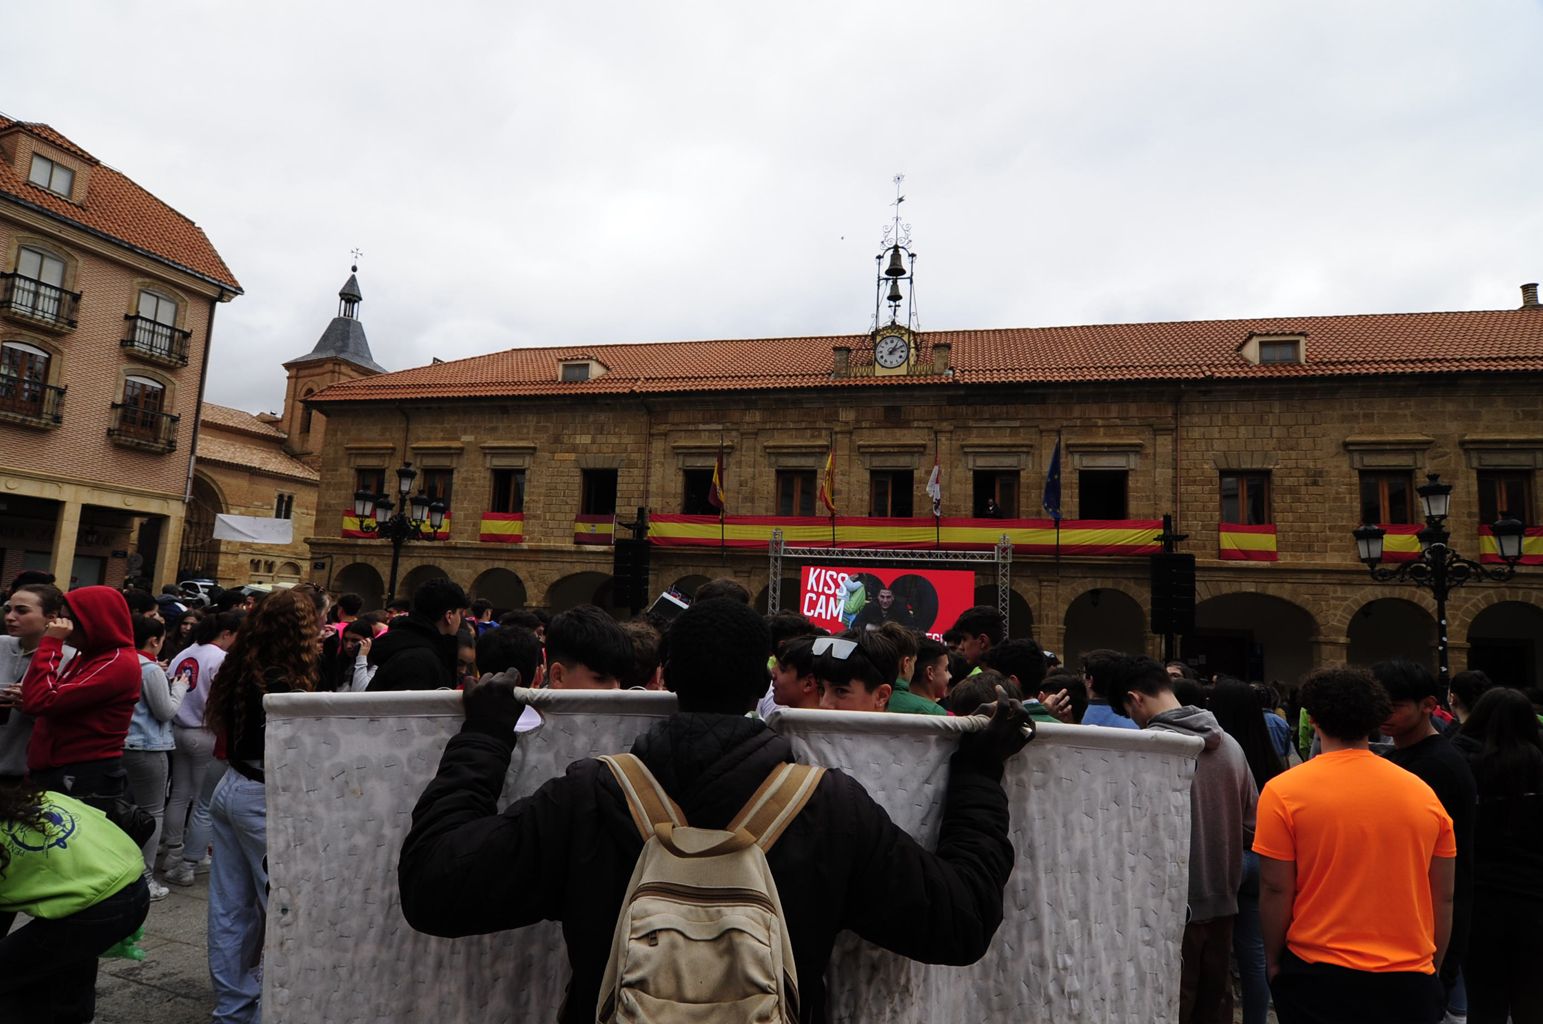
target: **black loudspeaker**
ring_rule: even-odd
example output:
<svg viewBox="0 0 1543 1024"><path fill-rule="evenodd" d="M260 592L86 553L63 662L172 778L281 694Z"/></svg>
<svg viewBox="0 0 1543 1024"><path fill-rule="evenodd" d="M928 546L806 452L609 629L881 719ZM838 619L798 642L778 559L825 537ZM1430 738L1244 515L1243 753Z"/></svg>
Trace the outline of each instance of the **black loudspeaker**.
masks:
<svg viewBox="0 0 1543 1024"><path fill-rule="evenodd" d="M613 542L613 582L616 604L639 611L646 605L649 593L650 559L650 544L646 539L615 538Z"/></svg>
<svg viewBox="0 0 1543 1024"><path fill-rule="evenodd" d="M1158 635L1190 635L1194 632L1196 591L1195 586L1195 557L1190 554L1154 554L1150 561L1151 609L1151 632Z"/></svg>

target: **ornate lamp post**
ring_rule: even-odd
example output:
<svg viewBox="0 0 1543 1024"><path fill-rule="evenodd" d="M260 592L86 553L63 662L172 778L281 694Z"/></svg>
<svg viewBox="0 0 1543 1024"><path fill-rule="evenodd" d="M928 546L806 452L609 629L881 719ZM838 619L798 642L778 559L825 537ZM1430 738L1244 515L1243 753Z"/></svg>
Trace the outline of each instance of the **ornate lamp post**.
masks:
<svg viewBox="0 0 1543 1024"><path fill-rule="evenodd" d="M1417 488L1427 525L1417 534L1422 551L1414 560L1385 568L1378 566L1383 557L1385 531L1377 525L1365 524L1353 531L1360 560L1367 565L1372 576L1376 581L1406 583L1429 590L1433 596L1437 610L1440 681L1444 691L1450 687L1446 601L1452 589L1473 581L1504 581L1513 577L1523 552L1524 524L1503 510L1491 527L1503 566L1488 567L1459 555L1449 544L1450 535L1444 524L1450 509L1451 485L1441 483L1438 474L1429 474L1426 483Z"/></svg>
<svg viewBox="0 0 1543 1024"><path fill-rule="evenodd" d="M386 600L394 599L398 576L400 554L403 543L411 539L437 539L448 508L442 500L431 500L421 490L409 498L417 473L409 461L396 470L398 498L402 507L398 510L389 495L362 490L354 494L354 512L360 531L392 542L392 556Z"/></svg>

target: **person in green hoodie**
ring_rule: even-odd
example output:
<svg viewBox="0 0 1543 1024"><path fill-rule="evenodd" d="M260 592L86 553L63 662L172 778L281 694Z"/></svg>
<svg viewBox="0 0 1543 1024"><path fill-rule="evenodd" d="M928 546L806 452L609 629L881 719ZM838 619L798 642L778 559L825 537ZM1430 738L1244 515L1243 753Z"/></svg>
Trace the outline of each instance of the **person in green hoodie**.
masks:
<svg viewBox="0 0 1543 1024"><path fill-rule="evenodd" d="M98 810L62 793L38 790L18 781L0 784L0 917L24 912L33 920L0 939L0 1020L84 1024L94 1018L98 956L142 926L150 905L141 852L130 837Z"/></svg>

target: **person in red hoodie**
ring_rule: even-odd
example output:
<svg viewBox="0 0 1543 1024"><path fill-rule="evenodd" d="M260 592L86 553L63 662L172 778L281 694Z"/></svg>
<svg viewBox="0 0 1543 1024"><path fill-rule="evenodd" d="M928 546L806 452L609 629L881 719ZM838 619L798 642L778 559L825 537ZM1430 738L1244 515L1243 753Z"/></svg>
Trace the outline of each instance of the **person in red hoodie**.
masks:
<svg viewBox="0 0 1543 1024"><path fill-rule="evenodd" d="M139 694L141 678L128 605L117 589L90 585L68 593L63 615L50 621L22 681L20 710L37 718L28 750L28 774L36 785L72 796L123 796L127 789L121 751ZM61 667L65 640L79 652L67 665Z"/></svg>

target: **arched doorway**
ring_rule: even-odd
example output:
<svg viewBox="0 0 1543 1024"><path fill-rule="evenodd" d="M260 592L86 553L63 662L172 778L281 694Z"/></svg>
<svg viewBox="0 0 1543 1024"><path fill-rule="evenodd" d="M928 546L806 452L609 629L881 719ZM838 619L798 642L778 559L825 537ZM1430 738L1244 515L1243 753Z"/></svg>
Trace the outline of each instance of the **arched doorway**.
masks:
<svg viewBox="0 0 1543 1024"><path fill-rule="evenodd" d="M1515 687L1527 688L1539 686L1539 670L1543 663L1543 608L1519 601L1500 601L1486 608L1475 616L1468 630L1468 664L1470 668L1482 670L1499 684Z"/></svg>
<svg viewBox="0 0 1543 1024"><path fill-rule="evenodd" d="M1009 639L1029 638L1033 636L1034 621L1031 609L1027 601L1015 590L1010 590L1008 605L1008 635ZM974 598L976 604L996 608L998 603L998 592L995 585L976 587ZM952 627L953 622L941 622L939 632L943 632Z"/></svg>
<svg viewBox="0 0 1543 1024"><path fill-rule="evenodd" d="M1312 614L1287 599L1256 592L1242 592L1215 596L1196 605L1196 633L1183 639L1182 656L1202 674L1223 673L1251 681L1277 682L1294 687L1313 666L1312 641L1319 631Z"/></svg>
<svg viewBox="0 0 1543 1024"><path fill-rule="evenodd" d="M524 607L526 602L526 590L523 581L513 571L502 568L491 568L480 574L473 583L469 595L473 599L484 599L492 603L497 614Z"/></svg>
<svg viewBox="0 0 1543 1024"><path fill-rule="evenodd" d="M449 578L449 574L437 565L429 564L414 566L399 582L397 596L410 600L418 588L430 580Z"/></svg>
<svg viewBox="0 0 1543 1024"><path fill-rule="evenodd" d="M302 569L298 563L291 561L282 561L277 566L274 576L275 582L284 583L300 583Z"/></svg>
<svg viewBox="0 0 1543 1024"><path fill-rule="evenodd" d="M211 481L201 473L195 473L192 482L191 499L187 505L178 562L179 566L178 575L179 580L207 578L226 585L234 581L219 580L220 543L213 539L215 516L224 512L224 505L219 493Z"/></svg>
<svg viewBox="0 0 1543 1024"><path fill-rule="evenodd" d="M611 595L613 591L609 574L594 572L579 572L562 577L553 583L547 591L546 606L553 614L586 604L595 604L610 610Z"/></svg>
<svg viewBox="0 0 1543 1024"><path fill-rule="evenodd" d="M797 612L799 608L799 598L800 580L795 577L785 577L781 579L780 592L780 604L779 611L786 612ZM766 614L769 610L769 594L770 590L769 585L762 587L754 599L752 605L758 613Z"/></svg>
<svg viewBox="0 0 1543 1024"><path fill-rule="evenodd" d="M1382 598L1365 603L1352 617L1347 629L1348 645L1347 660L1353 665L1369 666L1385 660L1404 659L1422 664L1434 671L1436 667L1436 624L1434 618L1420 605L1402 598Z"/></svg>
<svg viewBox="0 0 1543 1024"><path fill-rule="evenodd" d="M680 577L670 587L689 598L694 598L697 590L704 584L710 581L709 577L698 574L693 574Z"/></svg>
<svg viewBox="0 0 1543 1024"><path fill-rule="evenodd" d="M336 593L356 593L362 598L364 611L381 610L384 605L384 582L380 573L372 566L366 563L352 563L338 571L334 577L332 586Z"/></svg>
<svg viewBox="0 0 1543 1024"><path fill-rule="evenodd" d="M1110 649L1138 655L1146 652L1146 616L1139 602L1120 590L1097 588L1082 593L1069 605L1065 618L1064 650L1059 652L1063 665L1080 665L1082 656L1091 650Z"/></svg>

